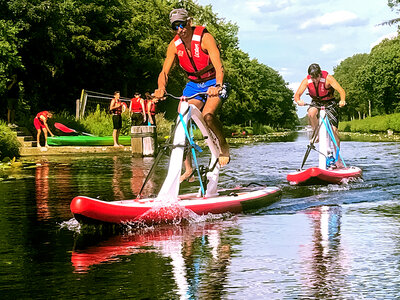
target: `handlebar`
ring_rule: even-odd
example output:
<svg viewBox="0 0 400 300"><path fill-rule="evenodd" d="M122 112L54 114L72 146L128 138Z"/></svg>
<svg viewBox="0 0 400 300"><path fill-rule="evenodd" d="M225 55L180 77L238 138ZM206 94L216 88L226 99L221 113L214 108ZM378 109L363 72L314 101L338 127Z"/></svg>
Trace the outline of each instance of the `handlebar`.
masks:
<svg viewBox="0 0 400 300"><path fill-rule="evenodd" d="M190 96L181 96L179 97L166 92L166 94L164 94L172 98L182 101L187 101L194 98L198 96L205 95L207 95L207 92L200 92Z"/></svg>
<svg viewBox="0 0 400 300"><path fill-rule="evenodd" d="M333 106L335 105L332 103L329 105L318 105L314 104L313 106L319 109L323 107L328 108L332 107ZM309 106L312 104L310 103L304 103L304 106Z"/></svg>
<svg viewBox="0 0 400 300"><path fill-rule="evenodd" d="M198 96L206 96L208 95L207 92L200 92L190 96L176 96L166 92L165 95L178 100L183 101L187 101L194 98ZM219 97L223 100L225 100L228 96L230 89L231 88L229 83L224 83L222 86L221 90L219 92ZM161 98L158 99L165 99L165 97Z"/></svg>

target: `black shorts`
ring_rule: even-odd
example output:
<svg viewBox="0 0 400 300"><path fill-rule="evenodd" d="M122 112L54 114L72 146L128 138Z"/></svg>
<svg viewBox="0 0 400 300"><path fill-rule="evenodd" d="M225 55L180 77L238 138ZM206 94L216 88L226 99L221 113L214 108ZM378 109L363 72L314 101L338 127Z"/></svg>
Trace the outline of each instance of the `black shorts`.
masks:
<svg viewBox="0 0 400 300"><path fill-rule="evenodd" d="M7 108L10 110L15 110L17 106L18 100L17 98L8 98L7 101Z"/></svg>
<svg viewBox="0 0 400 300"><path fill-rule="evenodd" d="M339 120L339 107L337 101L334 99L330 100L324 101L318 101L312 100L309 109L312 107L315 107L319 110L321 106L324 106L329 120L331 125L337 128L338 128Z"/></svg>
<svg viewBox="0 0 400 300"><path fill-rule="evenodd" d="M144 119L142 113L134 113L136 112L132 113L131 118L131 125L134 126L140 126L144 124Z"/></svg>
<svg viewBox="0 0 400 300"><path fill-rule="evenodd" d="M113 124L113 129L117 129L117 130L122 128L122 116L120 115L114 115L112 116Z"/></svg>

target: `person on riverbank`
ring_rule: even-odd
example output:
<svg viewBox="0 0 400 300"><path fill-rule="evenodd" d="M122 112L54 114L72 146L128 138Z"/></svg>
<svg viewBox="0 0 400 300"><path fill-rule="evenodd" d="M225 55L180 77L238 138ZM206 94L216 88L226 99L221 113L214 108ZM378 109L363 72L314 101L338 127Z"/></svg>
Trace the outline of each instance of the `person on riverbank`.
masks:
<svg viewBox="0 0 400 300"><path fill-rule="evenodd" d="M146 95L146 107L147 119L148 125L156 126L156 120L155 116L156 112L156 104L158 101L158 99L150 95L151 94L147 92L145 95Z"/></svg>
<svg viewBox="0 0 400 300"><path fill-rule="evenodd" d="M17 74L13 74L10 81L8 82L7 87L7 122L9 127L16 127L15 120L15 113L18 102L19 96L19 86L17 78Z"/></svg>
<svg viewBox="0 0 400 300"><path fill-rule="evenodd" d="M199 92L207 92L207 96L198 96L188 101L194 105L201 110L205 121L210 129L214 132L219 141L221 152L219 156L219 161L220 167L228 164L230 159L229 146L225 139L222 128L222 124L216 116L216 111L222 105L222 100L219 96L223 83L224 73L219 50L213 36L209 33L205 27L199 26L192 26L192 20L185 9L179 8L171 11L169 16L172 29L177 33L174 38L169 44L162 70L159 75L158 80L158 87L154 93L155 98L163 99L166 92L166 86L168 82L168 75L177 57L180 65L187 74L189 81L183 91L183 96L191 96ZM186 172L181 176L181 181L189 178L193 172L191 164L191 159L188 154L185 161Z"/></svg>
<svg viewBox="0 0 400 300"><path fill-rule="evenodd" d="M327 71L322 71L319 65L313 62L308 69L308 75L304 78L294 96L294 100L299 106L303 106L306 104L300 98L306 89L308 89L309 95L312 99L312 101L308 109L308 118L313 130L313 136L312 140L316 141L317 137L318 119L317 117L321 106L324 106L329 117L330 122L333 128L333 132L338 146L340 146L340 141L338 132L339 116L339 107L342 107L346 105L346 100L345 102L346 95L344 90L333 76L329 75ZM339 92L340 98L339 105L334 96L334 91Z"/></svg>
<svg viewBox="0 0 400 300"><path fill-rule="evenodd" d="M48 126L47 121L50 117L51 119L53 115L51 112L47 111L43 111L38 113L34 119L34 125L37 131L37 147L41 149L40 141L40 137L42 130L44 135L45 141L45 148L49 147L47 143L48 132L51 136L55 136L54 135L51 131Z"/></svg>
<svg viewBox="0 0 400 300"><path fill-rule="evenodd" d="M122 103L120 99L120 94L119 90L114 92L114 97L111 101L110 106L110 108L109 108L112 113L113 129L113 135L114 147L121 147L123 146L119 144L119 137L120 131L122 127L122 115L121 117L122 111Z"/></svg>
<svg viewBox="0 0 400 300"><path fill-rule="evenodd" d="M136 126L147 125L146 122L146 116L145 103L144 99L141 98L141 94L137 92L135 92L134 97L131 99L130 104L129 110L131 114L131 124L132 126Z"/></svg>

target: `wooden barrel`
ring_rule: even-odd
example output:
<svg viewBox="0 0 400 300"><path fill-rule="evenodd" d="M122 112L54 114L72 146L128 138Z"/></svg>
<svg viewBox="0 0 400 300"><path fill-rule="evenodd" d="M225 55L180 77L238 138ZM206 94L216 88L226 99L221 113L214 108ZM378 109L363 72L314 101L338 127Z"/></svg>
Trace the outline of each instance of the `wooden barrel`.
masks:
<svg viewBox="0 0 400 300"><path fill-rule="evenodd" d="M136 157L151 156L155 156L157 147L157 139L156 126L131 126L131 137L132 155Z"/></svg>

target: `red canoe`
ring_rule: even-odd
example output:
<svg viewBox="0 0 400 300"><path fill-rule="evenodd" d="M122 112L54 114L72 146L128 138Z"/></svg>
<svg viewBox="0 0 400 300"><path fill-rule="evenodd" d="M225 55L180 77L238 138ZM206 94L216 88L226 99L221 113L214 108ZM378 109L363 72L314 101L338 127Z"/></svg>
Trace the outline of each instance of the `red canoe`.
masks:
<svg viewBox="0 0 400 300"><path fill-rule="evenodd" d="M173 221L180 217L184 217L193 212L198 215L205 215L209 213L216 214L224 213L228 212L233 213L238 213L250 211L262 208L271 204L278 200L281 195L281 190L277 187L258 187L256 188L239 188L219 191L219 196L206 198L198 197L196 193L179 196L179 200L173 205L166 205L154 199L142 199L115 201L109 202L82 196L75 197L72 201L70 207L75 218L82 223L108 223L119 224L133 222L140 222L153 223Z"/></svg>
<svg viewBox="0 0 400 300"><path fill-rule="evenodd" d="M325 170L318 167L312 167L305 170L295 172L287 174L287 179L291 184L300 185L323 184L340 184L343 179L350 178L358 178L362 176L362 171L360 168L356 167L343 168L339 169Z"/></svg>

